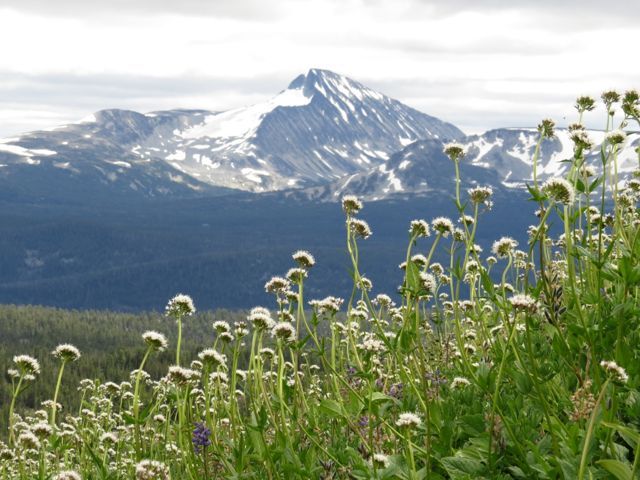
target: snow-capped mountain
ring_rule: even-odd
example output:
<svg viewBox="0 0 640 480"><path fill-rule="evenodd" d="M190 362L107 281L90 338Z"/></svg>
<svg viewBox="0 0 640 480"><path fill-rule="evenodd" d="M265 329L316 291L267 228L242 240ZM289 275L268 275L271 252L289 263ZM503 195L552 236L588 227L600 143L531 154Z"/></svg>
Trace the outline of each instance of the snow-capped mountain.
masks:
<svg viewBox="0 0 640 480"><path fill-rule="evenodd" d="M369 200L378 200L392 197L437 194L450 198L454 190L455 178L455 171L453 163L443 152L443 143L436 139L427 139L414 142L395 154L385 163L368 171L347 176L330 184L297 192L291 192L291 195L327 201L337 200L346 194L354 194ZM461 167L462 188L468 188L474 186L489 186L502 189L500 178L494 170L468 162L462 162Z"/></svg>
<svg viewBox="0 0 640 480"><path fill-rule="evenodd" d="M305 75L300 75L286 89L267 102L218 114L207 115L202 123L176 133L174 151L167 157L172 165L207 183L254 191L278 190L324 183L384 163L390 155L412 141L425 138L459 139L464 135L456 127L424 114L347 78L325 70L312 69Z"/></svg>
<svg viewBox="0 0 640 480"><path fill-rule="evenodd" d="M495 171L505 186L518 187L532 179L533 158L539 134L535 128L524 129L509 128L491 130L479 135L470 136L461 141L467 153L465 161L481 167L489 168ZM540 150L537 173L540 180L544 180L550 177L561 176L566 174L571 164L564 160L573 159L574 147L569 130L557 128L555 137L543 140ZM631 133L626 140L624 146L617 155L618 172L624 175L638 168L638 155L634 149L640 145L640 133ZM594 143L594 148L585 155L586 163L599 170L601 165L600 152L605 135L603 131L589 130L587 135Z"/></svg>
<svg viewBox="0 0 640 480"><path fill-rule="evenodd" d="M88 199L114 199L132 196L145 197L188 196L218 193L227 189L217 188L188 176L165 161L151 155L138 155L130 146L152 136L162 139L178 128L187 128L198 118L202 118L204 112L194 111L177 111L146 115L124 110L103 110L75 124L67 125L47 131L39 131L12 138L0 140L0 199L17 200L45 200L84 201Z"/></svg>
<svg viewBox="0 0 640 480"><path fill-rule="evenodd" d="M350 79L325 70L312 69L306 74L300 75L284 90L268 101L247 107L221 112L198 110L175 110L143 114L122 110L103 110L78 123L0 141L0 184L8 186L14 195L22 191L47 195L46 189L102 191L115 194L140 194L146 196L189 196L216 193L220 187L256 192L270 191L319 185L384 164L391 154L417 139L459 140L465 135L454 126L422 113Z"/></svg>
<svg viewBox="0 0 640 480"><path fill-rule="evenodd" d="M385 164L372 168L368 171L350 175L324 186L305 190L303 195L308 198L334 200L349 192L373 200L397 196L436 193L451 194L455 174L452 162L443 153L444 143L434 138L415 142L393 155ZM536 129L522 129L508 128L491 130L481 135L468 136L460 140L466 153L461 165L461 178L465 188L474 185L484 185L499 189L521 189L532 180L533 158L539 135ZM542 140L538 163L538 177L540 181L566 174L571 164L565 160L573 158L574 147L567 129L557 129L555 138ZM630 133L617 156L618 171L622 179L637 168L639 164L638 154L635 149L640 145L640 133ZM588 135L594 142L594 148L585 155L587 164L593 166L597 172L601 170L600 150L605 134L601 131L589 131Z"/></svg>

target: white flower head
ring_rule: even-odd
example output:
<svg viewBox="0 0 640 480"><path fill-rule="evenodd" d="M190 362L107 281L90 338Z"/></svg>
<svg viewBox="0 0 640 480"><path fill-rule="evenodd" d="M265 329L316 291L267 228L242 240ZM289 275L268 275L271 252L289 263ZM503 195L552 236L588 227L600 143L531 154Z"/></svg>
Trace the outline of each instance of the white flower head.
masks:
<svg viewBox="0 0 640 480"><path fill-rule="evenodd" d="M451 384L451 388L455 388L453 389L460 388L470 385L470 381L467 379L463 377L456 377L452 380Z"/></svg>
<svg viewBox="0 0 640 480"><path fill-rule="evenodd" d="M493 191L491 187L474 187L469 189L468 188L468 193L471 200L474 204L480 204L488 202L492 195L493 195Z"/></svg>
<svg viewBox="0 0 640 480"><path fill-rule="evenodd" d="M543 138L551 138L555 136L554 127L555 129L555 122L551 119L543 119L538 126L538 131Z"/></svg>
<svg viewBox="0 0 640 480"><path fill-rule="evenodd" d="M273 327L271 332L273 337L277 339L280 339L288 343L295 340L296 332L295 327L291 323L287 322L277 322Z"/></svg>
<svg viewBox="0 0 640 480"><path fill-rule="evenodd" d="M24 431L18 436L17 443L26 449L39 450L41 446L41 442L36 436L36 435L29 430Z"/></svg>
<svg viewBox="0 0 640 480"><path fill-rule="evenodd" d="M427 294L433 294L436 289L436 280L433 274L425 272L420 272L419 275L422 288L426 291Z"/></svg>
<svg viewBox="0 0 640 480"><path fill-rule="evenodd" d="M170 299L166 307L166 315L176 318L176 319L192 315L196 311L193 300L189 295L179 294Z"/></svg>
<svg viewBox="0 0 640 480"><path fill-rule="evenodd" d="M75 361L79 359L81 355L80 351L74 346L70 344L62 344L57 346L55 350L52 353L53 356L65 362L71 362Z"/></svg>
<svg viewBox="0 0 640 480"><path fill-rule="evenodd" d="M298 283L308 276L307 271L306 269L302 268L290 268L287 273L286 276L288 280L294 283Z"/></svg>
<svg viewBox="0 0 640 480"><path fill-rule="evenodd" d="M432 220L432 226L435 231L440 234L444 237L446 237L453 232L454 228L453 222L449 218L443 217L438 217Z"/></svg>
<svg viewBox="0 0 640 480"><path fill-rule="evenodd" d="M443 150L444 154L448 156L451 160L456 161L462 159L465 155L464 147L462 144L453 142L445 145Z"/></svg>
<svg viewBox="0 0 640 480"><path fill-rule="evenodd" d="M315 259L312 254L307 251L303 250L297 250L292 256L293 260L297 262L300 267L308 269L315 265Z"/></svg>
<svg viewBox="0 0 640 480"><path fill-rule="evenodd" d="M147 331L143 333L142 337L145 343L155 351L164 351L168 346L168 341L164 335L156 331Z"/></svg>
<svg viewBox="0 0 640 480"><path fill-rule="evenodd" d="M265 291L268 293L282 293L287 291L290 287L291 283L288 279L278 276L273 276L265 285Z"/></svg>
<svg viewBox="0 0 640 480"><path fill-rule="evenodd" d="M570 182L563 178L551 178L542 185L542 192L555 201L556 201L565 205L569 205L573 203L575 199L575 191Z"/></svg>
<svg viewBox="0 0 640 480"><path fill-rule="evenodd" d="M535 313L538 309L538 303L534 298L529 295L525 294L516 294L509 298L509 302L516 311L521 311L531 313Z"/></svg>
<svg viewBox="0 0 640 480"><path fill-rule="evenodd" d="M517 241L510 237L502 237L493 243L492 249L492 253L499 258L504 258L509 256L514 250L518 245Z"/></svg>
<svg viewBox="0 0 640 480"><path fill-rule="evenodd" d="M214 330L219 334L224 332L228 333L232 330L228 322L224 321L214 321L212 325Z"/></svg>
<svg viewBox="0 0 640 480"><path fill-rule="evenodd" d="M72 470L65 470L67 471L62 471L57 474L53 477L53 480L82 480L82 479L81 475L77 472Z"/></svg>
<svg viewBox="0 0 640 480"><path fill-rule="evenodd" d="M169 366L168 377L173 383L178 384L182 384L186 383L190 380L197 377L199 374L197 371L179 366L177 365Z"/></svg>
<svg viewBox="0 0 640 480"><path fill-rule="evenodd" d="M225 366L227 360L225 355L218 352L212 348L207 348L198 353L198 358L206 365L212 366L216 368L219 366Z"/></svg>
<svg viewBox="0 0 640 480"><path fill-rule="evenodd" d="M338 298L333 296L328 296L323 299L318 301L313 304L314 307L316 307L319 314L333 314L337 313L340 309L344 301L342 298Z"/></svg>
<svg viewBox="0 0 640 480"><path fill-rule="evenodd" d="M359 212L363 207L362 203L356 196L352 195L345 195L342 199L342 205L343 211L349 215L355 213Z"/></svg>
<svg viewBox="0 0 640 480"><path fill-rule="evenodd" d="M361 238L366 239L371 236L372 232L367 222L360 219L352 218L349 222L349 227L352 233Z"/></svg>
<svg viewBox="0 0 640 480"><path fill-rule="evenodd" d="M43 440L51 436L53 432L53 428L46 422L38 422L30 427L31 432L35 435L41 440Z"/></svg>
<svg viewBox="0 0 640 480"><path fill-rule="evenodd" d="M164 464L158 461L152 460L143 460L137 464L135 470L136 480L169 480L170 478L169 468Z"/></svg>
<svg viewBox="0 0 640 480"><path fill-rule="evenodd" d="M399 427L415 428L421 425L422 421L420 417L414 413L409 412L405 412L400 414L395 424Z"/></svg>
<svg viewBox="0 0 640 480"><path fill-rule="evenodd" d="M118 442L118 434L115 432L106 432L102 434L100 438L100 442L104 444L110 443L111 444L117 444Z"/></svg>
<svg viewBox="0 0 640 480"><path fill-rule="evenodd" d="M270 329L274 325L274 321L271 316L269 310L263 307L255 307L251 310L247 320L252 323L257 330L263 330Z"/></svg>
<svg viewBox="0 0 640 480"><path fill-rule="evenodd" d="M623 130L613 130L606 134L605 138L608 143L612 145L618 145L624 143L627 136Z"/></svg>
<svg viewBox="0 0 640 480"><path fill-rule="evenodd" d="M600 362L600 366L603 367L608 374L612 375L614 379L621 383L627 383L628 379L628 376L624 368L620 367L615 361L604 361L604 360Z"/></svg>
<svg viewBox="0 0 640 480"><path fill-rule="evenodd" d="M430 237L430 227L428 222L424 220L420 219L420 220L411 220L409 231L412 236L417 238L420 237Z"/></svg>
<svg viewBox="0 0 640 480"><path fill-rule="evenodd" d="M384 454L380 453L375 453L372 458L372 462L379 468L388 468L390 464L390 460L388 456Z"/></svg>
<svg viewBox="0 0 640 480"><path fill-rule="evenodd" d="M38 361L34 358L28 355L18 355L13 357L13 361L18 371L23 375L32 375L34 376L40 374L40 365Z"/></svg>
<svg viewBox="0 0 640 480"><path fill-rule="evenodd" d="M594 141L590 138L586 130L582 129L577 129L572 131L570 135L570 139L574 142L576 148L580 148L584 150L589 150L593 149L594 145Z"/></svg>

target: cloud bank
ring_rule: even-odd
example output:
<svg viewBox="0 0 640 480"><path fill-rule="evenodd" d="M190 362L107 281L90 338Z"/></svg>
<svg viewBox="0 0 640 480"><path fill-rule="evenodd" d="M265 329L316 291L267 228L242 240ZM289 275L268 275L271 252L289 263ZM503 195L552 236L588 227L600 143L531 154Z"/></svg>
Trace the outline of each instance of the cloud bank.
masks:
<svg viewBox="0 0 640 480"><path fill-rule="evenodd" d="M541 117L552 116L560 122L573 115L571 108L576 95L587 93L595 95L608 88L640 88L640 66L633 53L640 29L640 1L601 2L593 0L550 1L464 0L433 1L417 0L325 0L321 1L197 0L117 0L94 2L79 0L4 0L0 5L0 41L4 48L0 60L0 137L76 120L102 108L127 108L139 111L180 108L228 109L264 100L282 90L293 78L312 67L325 68L344 74L429 114L454 122L466 131L476 132L495 127L535 125Z"/></svg>

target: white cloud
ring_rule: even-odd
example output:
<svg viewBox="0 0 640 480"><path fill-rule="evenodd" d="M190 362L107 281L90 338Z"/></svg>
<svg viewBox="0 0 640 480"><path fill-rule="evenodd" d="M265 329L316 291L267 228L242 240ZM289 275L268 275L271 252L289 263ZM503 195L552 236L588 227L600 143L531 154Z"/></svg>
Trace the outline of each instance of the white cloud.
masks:
<svg viewBox="0 0 640 480"><path fill-rule="evenodd" d="M68 121L100 108L119 107L145 111L168 108L225 109L266 99L310 67L330 69L349 76L421 110L474 130L505 125L535 124L542 116L569 116L575 95L585 93L598 94L602 89L639 87L640 66L623 46L636 44L638 8L632 6L624 11L588 1L582 5L589 12L618 22L577 21L575 12L560 2L546 2L547 10L533 9L539 2L506 3L500 0L483 3L460 0L449 2L343 0L257 2L253 0L214 2L191 0L184 4L146 0L101 2L100 14L83 8L77 0L58 0L56 13L37 0L9 0L0 11L0 44L5 45L0 61L0 108L6 111L0 118L0 136L18 133L25 125L44 126L56 119Z"/></svg>

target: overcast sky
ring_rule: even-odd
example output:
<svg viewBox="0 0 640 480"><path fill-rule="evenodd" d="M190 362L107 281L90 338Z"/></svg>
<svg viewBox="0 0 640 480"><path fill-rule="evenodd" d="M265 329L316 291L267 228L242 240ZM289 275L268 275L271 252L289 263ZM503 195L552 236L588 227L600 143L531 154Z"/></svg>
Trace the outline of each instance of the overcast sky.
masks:
<svg viewBox="0 0 640 480"><path fill-rule="evenodd" d="M422 111L452 122L470 134L501 126L529 126L550 115L562 124L575 119L572 103L578 94L598 95L604 89L640 88L640 0L289 0L0 0L0 137L71 122L102 108L126 108L144 112L172 108L201 108L219 110L260 102L284 89L293 78L313 67L328 69L350 77ZM592 127L601 126L601 117L593 114Z"/></svg>

